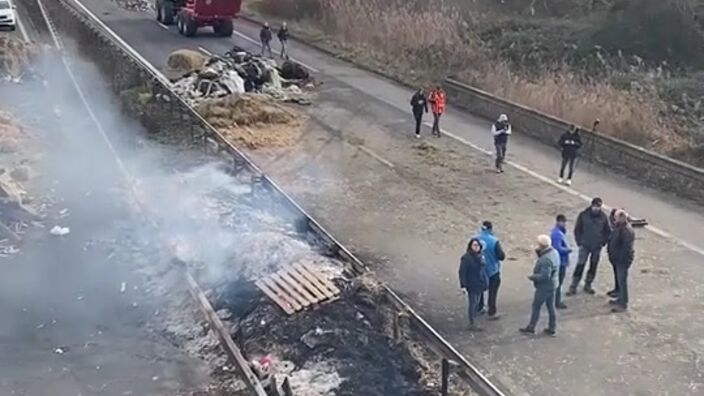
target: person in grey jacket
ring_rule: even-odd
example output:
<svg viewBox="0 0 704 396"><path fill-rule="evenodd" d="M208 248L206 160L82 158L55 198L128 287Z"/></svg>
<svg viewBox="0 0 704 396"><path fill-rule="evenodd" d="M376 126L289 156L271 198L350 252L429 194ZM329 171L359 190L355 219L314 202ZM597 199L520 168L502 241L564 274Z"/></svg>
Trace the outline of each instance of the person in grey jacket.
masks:
<svg viewBox="0 0 704 396"><path fill-rule="evenodd" d="M544 330L544 334L555 335L556 331L555 292L559 284L558 276L560 263L560 258L558 253L551 245L551 238L546 235L540 235L537 240L537 247L536 251L538 258L534 267L533 273L527 277L533 282L535 289L534 297L532 305L532 311L529 324L524 328L519 329L520 332L526 334L534 334L543 304L547 307L549 318L548 328Z"/></svg>
<svg viewBox="0 0 704 396"><path fill-rule="evenodd" d="M628 292L628 271L634 259L634 249L635 233L628 220L628 214L622 210L616 210L614 217L614 229L609 240L607 250L609 259L614 267L616 272L617 288L617 295L616 299L610 301L610 304L615 305L611 312L626 312L629 299Z"/></svg>
<svg viewBox="0 0 704 396"><path fill-rule="evenodd" d="M584 291L590 294L595 294L592 284L595 279L600 258L602 247L606 245L609 240L611 230L609 220L607 216L602 209L603 203L602 199L597 197L593 199L590 206L580 213L577 219L574 231L574 236L579 249L577 263L574 271L571 285L567 294L569 296L575 295L583 274L587 259L589 259L589 267L585 281Z"/></svg>

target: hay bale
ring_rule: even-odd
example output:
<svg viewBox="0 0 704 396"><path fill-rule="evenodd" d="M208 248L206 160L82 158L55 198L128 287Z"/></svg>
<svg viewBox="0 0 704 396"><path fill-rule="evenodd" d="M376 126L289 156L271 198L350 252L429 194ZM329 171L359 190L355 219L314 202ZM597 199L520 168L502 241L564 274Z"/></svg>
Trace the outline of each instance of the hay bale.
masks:
<svg viewBox="0 0 704 396"><path fill-rule="evenodd" d="M196 51L186 49L182 49L173 52L168 56L167 65L172 71L186 73L202 69L208 59L202 54Z"/></svg>
<svg viewBox="0 0 704 396"><path fill-rule="evenodd" d="M8 153L17 151L21 143L26 137L26 133L20 124L13 118L11 114L0 110L0 153Z"/></svg>
<svg viewBox="0 0 704 396"><path fill-rule="evenodd" d="M35 58L37 53L36 47L32 44L27 43L13 37L5 36L0 36L0 77L5 76L16 78L20 77L30 68L31 64Z"/></svg>

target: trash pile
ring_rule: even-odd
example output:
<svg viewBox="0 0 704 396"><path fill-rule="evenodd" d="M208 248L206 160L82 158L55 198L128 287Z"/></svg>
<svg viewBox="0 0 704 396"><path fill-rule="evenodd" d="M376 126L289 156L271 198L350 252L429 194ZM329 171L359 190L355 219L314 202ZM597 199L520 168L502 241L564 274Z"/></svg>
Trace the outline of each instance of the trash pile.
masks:
<svg viewBox="0 0 704 396"><path fill-rule="evenodd" d="M265 298L242 293L242 282L233 282L214 290L215 309L232 313L225 321L225 325L236 330L235 338L240 340L242 351L248 358L255 374L259 376L264 386L274 383L280 385L287 379L294 394L317 396L340 395L410 395L421 396L437 394L439 385L436 373L425 373L424 362L419 362L408 344L394 345L391 339L392 319L396 315L375 281L367 278L352 280L335 279L335 283L344 291L339 300L288 316Z"/></svg>
<svg viewBox="0 0 704 396"><path fill-rule="evenodd" d="M4 36L0 36L0 81L9 82L20 82L25 73L31 71L31 64L36 55L35 47L20 40L13 37Z"/></svg>
<svg viewBox="0 0 704 396"><path fill-rule="evenodd" d="M308 95L303 88L314 88L313 81L305 68L296 62L287 60L279 67L275 60L256 56L239 47L235 46L223 56L213 56L206 60L202 68L184 74L174 81L174 90L190 104L195 105L208 98L220 98L228 95L254 92L266 94L277 100L301 104L311 104ZM170 58L174 56L183 58L183 49L179 57L174 53Z"/></svg>
<svg viewBox="0 0 704 396"><path fill-rule="evenodd" d="M264 148L279 148L292 146L298 140L302 132L302 127L305 116L300 113L282 106L269 96L264 94L235 94L220 98L212 99L206 99L197 106L198 111L210 124L219 129L226 139L236 145L253 150Z"/></svg>

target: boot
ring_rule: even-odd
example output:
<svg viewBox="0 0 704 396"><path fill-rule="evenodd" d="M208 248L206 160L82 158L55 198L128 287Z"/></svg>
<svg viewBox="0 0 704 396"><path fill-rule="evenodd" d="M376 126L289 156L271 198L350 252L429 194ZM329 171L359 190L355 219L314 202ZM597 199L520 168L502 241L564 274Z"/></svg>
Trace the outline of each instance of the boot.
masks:
<svg viewBox="0 0 704 396"><path fill-rule="evenodd" d="M615 290L615 289L608 292L607 291L607 296L614 298L618 297L618 290Z"/></svg>
<svg viewBox="0 0 704 396"><path fill-rule="evenodd" d="M593 295L595 294L595 290L591 287L591 283L586 283L584 287L584 292L589 293L587 294Z"/></svg>
<svg viewBox="0 0 704 396"><path fill-rule="evenodd" d="M569 288L568 293L567 291L566 296L572 296L576 295L577 291L577 283L575 283L573 282Z"/></svg>

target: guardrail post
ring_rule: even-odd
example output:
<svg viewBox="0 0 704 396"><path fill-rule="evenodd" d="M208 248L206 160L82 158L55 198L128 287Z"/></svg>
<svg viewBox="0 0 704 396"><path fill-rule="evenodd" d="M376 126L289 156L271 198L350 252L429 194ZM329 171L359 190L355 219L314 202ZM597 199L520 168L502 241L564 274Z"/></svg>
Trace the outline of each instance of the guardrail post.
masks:
<svg viewBox="0 0 704 396"><path fill-rule="evenodd" d="M452 368L457 367L458 363L452 360L444 358L441 361L441 396L448 396L449 392L449 376L451 372Z"/></svg>

